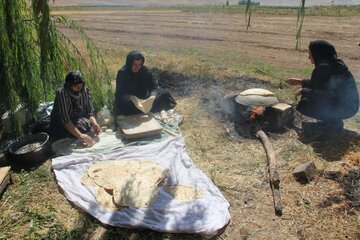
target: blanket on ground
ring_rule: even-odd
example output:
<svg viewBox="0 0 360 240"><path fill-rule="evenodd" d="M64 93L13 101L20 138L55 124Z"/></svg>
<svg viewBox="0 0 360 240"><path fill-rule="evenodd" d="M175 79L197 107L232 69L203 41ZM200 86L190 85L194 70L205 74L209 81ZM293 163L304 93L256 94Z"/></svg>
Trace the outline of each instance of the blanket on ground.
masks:
<svg viewBox="0 0 360 240"><path fill-rule="evenodd" d="M129 141L125 139L120 132L116 131L112 132L113 131L108 132L106 131L102 132L99 136L94 137L93 133L89 133L95 138L96 142L93 146L87 147L81 140L74 138L69 138L61 139L57 141L52 144L52 150L57 156L61 156L73 154L96 153L105 153L113 150L119 148L130 145L143 145L156 142L162 141L168 138L168 137L176 135L181 136L179 125L182 120L182 116L177 113L174 109L171 109L166 112L168 120L164 121L159 113L153 113L154 117L163 127L163 132L159 135L147 137L142 138Z"/></svg>
<svg viewBox="0 0 360 240"><path fill-rule="evenodd" d="M58 183L69 200L102 222L106 224L128 228L146 228L161 232L178 233L196 233L201 235L206 238L216 236L220 230L226 226L230 220L229 203L223 196L219 190L203 172L195 166L186 152L184 139L180 137L171 137L163 141L144 145L123 147L104 154L97 154L91 153L58 157L52 160L52 166ZM177 201L160 186L157 199L149 208L127 208L117 211L109 211L101 207L97 202L95 198L95 188L91 186L85 186L81 184L80 179L87 169L96 162L106 160L116 160L120 161L125 159L152 160L164 167L170 169L170 174L165 180L164 185L186 185L194 187L205 192L204 197L196 200L185 202Z"/></svg>

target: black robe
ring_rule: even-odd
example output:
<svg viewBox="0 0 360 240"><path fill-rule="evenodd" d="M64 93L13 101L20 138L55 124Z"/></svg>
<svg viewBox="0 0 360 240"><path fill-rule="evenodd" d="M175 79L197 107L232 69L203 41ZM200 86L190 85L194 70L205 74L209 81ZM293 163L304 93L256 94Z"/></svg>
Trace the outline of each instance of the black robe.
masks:
<svg viewBox="0 0 360 240"><path fill-rule="evenodd" d="M313 118L325 121L341 120L349 118L353 116L357 113L359 106L359 99L358 90L354 78L342 60L338 59L334 59L330 60L322 60L316 64L311 76L311 80L303 80L301 96L301 99L296 109L305 115Z"/></svg>
<svg viewBox="0 0 360 240"><path fill-rule="evenodd" d="M132 65L135 60L142 60L144 65L144 57L140 52L133 51L128 54L126 61L126 64L118 71L116 79L116 83L115 100L114 105L113 112L115 116L120 115L126 115L141 114L142 112L138 109L137 109L133 103L129 98L130 94L141 99L146 99L153 95L156 97L154 101L153 106L150 112L157 112L163 109L167 110L174 107L176 103L169 93L158 89L158 85L153 76L151 72L143 65L139 71L140 72L135 73L131 71Z"/></svg>

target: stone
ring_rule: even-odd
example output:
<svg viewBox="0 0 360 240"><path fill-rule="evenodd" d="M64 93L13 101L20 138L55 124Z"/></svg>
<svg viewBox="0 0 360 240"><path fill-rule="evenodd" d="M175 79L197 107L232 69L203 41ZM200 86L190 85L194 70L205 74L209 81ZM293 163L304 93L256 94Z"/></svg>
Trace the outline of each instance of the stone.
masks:
<svg viewBox="0 0 360 240"><path fill-rule="evenodd" d="M303 163L298 165L293 172L294 177L300 182L305 183L309 183L317 173L317 169L314 162L312 161L308 161L310 162Z"/></svg>

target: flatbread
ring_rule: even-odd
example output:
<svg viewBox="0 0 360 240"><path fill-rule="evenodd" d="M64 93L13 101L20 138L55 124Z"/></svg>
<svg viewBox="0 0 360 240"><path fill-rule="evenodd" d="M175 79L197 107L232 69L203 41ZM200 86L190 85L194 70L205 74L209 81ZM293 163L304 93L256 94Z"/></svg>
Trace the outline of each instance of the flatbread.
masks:
<svg viewBox="0 0 360 240"><path fill-rule="evenodd" d="M276 95L272 92L268 90L259 88L251 88L253 89L249 89L244 91L239 94L242 96L255 95L262 96L274 96Z"/></svg>
<svg viewBox="0 0 360 240"><path fill-rule="evenodd" d="M183 201L181 202L187 201L191 201L202 198L205 196L204 191L197 189L191 186L179 185L166 185L168 186L164 186L164 190L172 196L172 197L178 201Z"/></svg>
<svg viewBox="0 0 360 240"><path fill-rule="evenodd" d="M113 196L107 192L104 188L100 187L96 187L96 200L100 206L107 210L112 211L118 211L122 209L120 206L120 208L114 204L113 200Z"/></svg>
<svg viewBox="0 0 360 240"><path fill-rule="evenodd" d="M140 99L135 96L131 95L130 94L130 99L138 109L142 111L144 113L149 113L153 105L154 99L155 101L155 96L150 96L149 98L145 99Z"/></svg>
<svg viewBox="0 0 360 240"><path fill-rule="evenodd" d="M80 184L92 186L96 186L96 182L95 184L94 179L89 176L87 172L85 172L82 177L80 182L82 183Z"/></svg>
<svg viewBox="0 0 360 240"><path fill-rule="evenodd" d="M113 189L113 200L117 206L126 206L136 208L145 208L150 206L157 197L158 189L158 185L153 182L151 176L138 176L134 175L129 177L118 187Z"/></svg>
<svg viewBox="0 0 360 240"><path fill-rule="evenodd" d="M167 177L168 173L168 169L161 168L160 166L147 166L139 171L135 174L131 175L123 181L121 185L113 189L113 196L115 204L119 206L127 206L135 208L142 208L149 207L156 198L158 191L158 185Z"/></svg>
<svg viewBox="0 0 360 240"><path fill-rule="evenodd" d="M96 186L96 198L99 204L110 210L118 209L119 207L128 206L137 208L150 206L152 202L157 198L158 186L169 174L169 170L163 168L155 162L150 160L107 160L98 162L91 166L84 174L81 179L81 184Z"/></svg>
<svg viewBox="0 0 360 240"><path fill-rule="evenodd" d="M132 160L126 161L128 160L123 160L125 161L112 161L115 162L119 162L122 164L115 164L107 166L101 166L96 173L95 178L94 176L94 181L97 185L105 188L106 189L110 190L121 184L121 181L125 179L128 175L134 174L138 171L141 166L141 165L140 161Z"/></svg>
<svg viewBox="0 0 360 240"><path fill-rule="evenodd" d="M138 172L135 174L138 176L143 176L150 177L152 182L157 185L161 183L169 174L169 170L167 169L162 168L161 166L157 164L153 164L153 162L151 163L147 163L142 165Z"/></svg>
<svg viewBox="0 0 360 240"><path fill-rule="evenodd" d="M97 162L90 167L87 171L87 173L90 177L94 179L95 178L101 175L104 169L110 168L114 166L115 165L117 165L117 161L111 160L104 160L106 161L101 161Z"/></svg>

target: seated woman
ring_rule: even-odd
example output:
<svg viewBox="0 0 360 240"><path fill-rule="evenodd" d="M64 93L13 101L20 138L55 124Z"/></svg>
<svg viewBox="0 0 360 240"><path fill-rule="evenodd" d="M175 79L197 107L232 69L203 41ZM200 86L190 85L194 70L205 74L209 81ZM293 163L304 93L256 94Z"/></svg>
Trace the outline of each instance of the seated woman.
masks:
<svg viewBox="0 0 360 240"><path fill-rule="evenodd" d="M129 115L145 113L149 111L154 112L158 112L162 110L167 110L175 107L176 103L170 94L165 91L158 90L158 86L151 73L144 64L145 59L143 55L136 51L131 51L127 56L125 65L118 71L116 79L116 87L114 107L113 112L115 116L120 115ZM143 103L150 104L149 107L142 106Z"/></svg>
<svg viewBox="0 0 360 240"><path fill-rule="evenodd" d="M312 73L310 80L290 79L286 82L290 85L300 85L302 88L296 92L296 96L302 96L297 106L297 110L301 113L309 117L319 120L321 125L331 130L343 130L343 120L351 117L355 115L359 108L359 96L357 87L354 78L343 61L337 58L337 53L334 46L328 42L323 40L310 41L309 48L309 58L315 67Z"/></svg>
<svg viewBox="0 0 360 240"><path fill-rule="evenodd" d="M50 118L50 137L55 141L60 139L69 137L72 138L77 138L85 142L89 147L95 143L94 139L90 136L88 134L91 128L96 135L100 133L101 129L94 116L94 110L90 93L90 91L85 84L82 74L78 71L71 71L66 77L64 84L56 90L56 95L52 112Z"/></svg>

